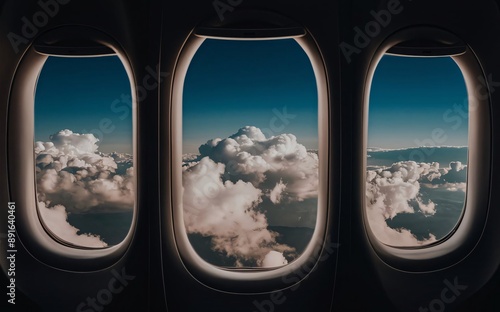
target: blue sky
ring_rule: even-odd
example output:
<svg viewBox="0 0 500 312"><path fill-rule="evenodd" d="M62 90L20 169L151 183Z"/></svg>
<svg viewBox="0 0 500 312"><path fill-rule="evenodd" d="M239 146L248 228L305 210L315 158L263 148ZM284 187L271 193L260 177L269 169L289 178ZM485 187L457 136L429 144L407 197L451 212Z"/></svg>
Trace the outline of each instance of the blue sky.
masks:
<svg viewBox="0 0 500 312"><path fill-rule="evenodd" d="M272 110L276 109L282 113L285 107L288 114L296 115L284 129L274 134L291 133L296 135L299 142L309 148L317 148L318 124L318 108L316 82L309 58L295 40L291 39L264 41L236 41L207 39L201 46L192 60L186 77L183 95L183 152L196 153L199 146L208 140L219 137L224 138L234 133L243 126L255 126L262 129L272 129L270 123L276 115ZM276 121L277 127L283 126L282 122ZM267 135L272 131L263 131Z"/></svg>
<svg viewBox="0 0 500 312"><path fill-rule="evenodd" d="M132 152L132 119L130 105L122 96L130 98L131 92L129 79L119 58L115 56L105 57L75 58L49 57L42 70L37 85L35 99L35 141L49 141L49 136L63 129L68 129L78 133L93 133L100 139L99 150L103 152ZM119 100L112 107L112 102Z"/></svg>
<svg viewBox="0 0 500 312"><path fill-rule="evenodd" d="M434 145L459 146L467 146L468 120L452 110L454 104L467 106L467 93L463 76L458 66L450 57L428 58L402 57L385 55L378 65L373 79L370 96L369 113L369 124L368 147L392 148L415 147L423 145L418 143L432 138L432 131L437 128L441 128L447 137L444 143ZM457 118L462 118L462 124L458 126Z"/></svg>
<svg viewBox="0 0 500 312"><path fill-rule="evenodd" d="M193 58L186 78L183 99L183 130L184 152L197 152L197 147L211 138L230 136L243 126L253 125L263 129L270 128L270 121L276 118L276 110L297 116L281 132L296 134L300 143L309 148L317 148L317 96L316 83L310 62L305 53L293 39L266 41L232 41L207 39ZM458 113L452 112L454 104L462 105L467 96L463 77L458 67L451 58L415 58L384 56L377 67L371 88L369 118L369 147L397 148L418 146L417 142L431 138L432 129L442 128L447 136L446 142L437 145L467 146L467 119L457 128L450 118L457 118ZM37 84L35 103L35 141L48 141L50 135L64 129L69 129L75 132L92 132L101 139L100 150L106 152L131 152L132 128L131 112L122 97L130 97L130 84L123 65L116 56L92 58L69 58L49 57L42 71ZM104 119L109 119L114 130L110 133L103 133L100 122ZM119 100L112 108L112 102ZM444 118L446 111L448 119Z"/></svg>

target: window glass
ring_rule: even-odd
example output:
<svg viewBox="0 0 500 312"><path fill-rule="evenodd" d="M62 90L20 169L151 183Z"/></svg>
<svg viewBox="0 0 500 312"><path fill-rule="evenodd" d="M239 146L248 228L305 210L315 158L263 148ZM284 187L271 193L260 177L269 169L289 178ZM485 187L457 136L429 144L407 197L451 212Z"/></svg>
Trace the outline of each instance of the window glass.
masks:
<svg viewBox="0 0 500 312"><path fill-rule="evenodd" d="M366 209L371 230L381 242L394 246L423 246L440 240L453 231L463 212L466 193L468 140L468 96L463 76L459 67L450 57L419 58L384 55L379 63L373 77L370 95L366 184Z"/></svg>
<svg viewBox="0 0 500 312"><path fill-rule="evenodd" d="M190 243L202 259L209 263L226 268L245 267L277 267L293 261L304 251L314 233L318 202L318 99L316 81L310 60L298 43L292 39L257 41L239 41L206 39L192 60L185 79L182 108L183 198L183 219Z"/></svg>
<svg viewBox="0 0 500 312"><path fill-rule="evenodd" d="M130 81L123 65L117 56L77 58L49 57L40 74L35 93L35 144L34 144L37 198L39 215L46 229L59 241L76 246L85 247L104 247L118 244L126 237L131 225L134 207L135 189L133 162L133 132L132 105Z"/></svg>

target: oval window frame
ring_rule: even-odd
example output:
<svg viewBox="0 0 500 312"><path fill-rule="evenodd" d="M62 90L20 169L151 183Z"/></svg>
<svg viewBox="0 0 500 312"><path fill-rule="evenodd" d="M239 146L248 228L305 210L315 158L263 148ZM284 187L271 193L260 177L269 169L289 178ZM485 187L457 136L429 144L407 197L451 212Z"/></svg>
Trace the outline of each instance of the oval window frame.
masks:
<svg viewBox="0 0 500 312"><path fill-rule="evenodd" d="M8 163L10 198L16 201L18 208L17 213L17 232L22 243L31 254L41 262L60 269L79 271L91 271L105 268L115 263L123 256L130 245L137 224L137 145L136 136L137 116L135 80L128 58L118 42L107 35L95 29L81 26L63 26L48 31L38 36L23 55L15 74L10 92L7 129ZM45 39L54 47L53 51L60 51L62 57L67 51L58 44L69 38L81 38L84 45L92 43L92 49L81 48L82 56L88 57L115 54L120 59L129 79L132 94L133 152L136 191L131 226L125 238L119 244L102 248L92 248L77 246L61 242L43 223L37 206L36 193L35 161L33 148L34 140L34 117L35 91L39 75L49 55L37 49L37 42ZM75 47L71 47L72 56L79 55Z"/></svg>
<svg viewBox="0 0 500 312"><path fill-rule="evenodd" d="M163 198L162 203L163 208L172 220L173 230L168 230L173 236L177 251L182 264L194 279L202 284L214 289L231 293L262 293L291 287L305 278L314 268L318 262L325 243L329 211L328 204L330 200L328 191L328 182L330 165L329 154L330 105L328 83L324 62L320 51L310 33L302 27L293 27L293 32L288 27L282 34L278 29L253 31L251 36L243 36L231 37L227 35L248 34L247 30L241 29L234 31L211 29L207 34L205 27L198 32L196 28L190 33L179 54L175 65L171 88L171 95L168 118L170 123L168 137L172 144L167 152L172 163L160 170L168 177L169 191L169 199ZM319 148L320 186L318 198L318 210L314 234L304 252L293 262L278 268L226 269L212 265L201 258L190 244L184 225L180 191L182 184L182 133L173 129L182 129L182 97L184 86L184 81L191 61L198 49L207 38L222 40L276 40L293 38L302 48L310 60L316 79L318 94L318 130ZM286 283L286 276L293 276L293 283ZM172 211L167 211L169 205Z"/></svg>
<svg viewBox="0 0 500 312"><path fill-rule="evenodd" d="M363 192L361 205L363 222L365 233L371 246L379 258L388 265L399 270L410 272L424 272L442 269L460 261L472 251L480 239L485 226L488 213L488 197L490 186L489 178L491 139L490 102L489 91L487 96L477 97L478 90L485 87L478 82L478 77L485 78L479 61L475 56L471 47L465 44L465 52L450 56L456 62L464 77L469 101L469 140L467 183L467 192L462 215L455 227L448 235L434 243L422 246L412 247L395 247L387 245L379 241L371 230L366 211L365 182L365 176L360 177L360 188ZM369 65L365 81L365 88L363 98L363 122L364 128L362 173L366 176L367 158L369 100L372 80L379 62L384 54L393 47L401 43L422 38L445 44L452 42L461 42L456 36L445 30L431 26L416 26L400 30L388 37L376 50Z"/></svg>

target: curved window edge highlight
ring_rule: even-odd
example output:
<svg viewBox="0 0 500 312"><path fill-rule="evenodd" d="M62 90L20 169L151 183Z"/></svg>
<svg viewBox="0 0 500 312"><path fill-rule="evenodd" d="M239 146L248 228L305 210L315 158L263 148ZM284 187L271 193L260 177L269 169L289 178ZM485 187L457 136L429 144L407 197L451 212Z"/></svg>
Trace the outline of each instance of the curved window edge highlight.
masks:
<svg viewBox="0 0 500 312"><path fill-rule="evenodd" d="M362 150L363 155L359 179L359 187L362 203L360 207L366 235L371 246L381 260L391 267L410 272L426 272L441 269L459 262L471 252L481 238L483 228L487 218L489 206L488 199L490 181L483 178L489 175L491 163L491 141L490 98L487 87L484 83L486 77L479 61L473 52L472 48L453 35L441 29L424 26L403 29L386 39L376 52L369 66L365 82L366 86L363 95L363 120L364 130ZM405 49L392 50L392 47L401 43L411 42L412 38L430 38L436 46L450 45L444 51L453 51L453 54L440 55L440 49L436 50L436 56L451 56L462 72L466 87L469 107L467 169L465 205L459 220L453 230L439 241L423 246L396 247L382 243L375 235L370 226L366 210L368 201L366 197L366 180L368 141L368 123L369 101L372 81L378 63L385 53L392 52L397 55L420 55L422 45L412 43L406 45Z"/></svg>
<svg viewBox="0 0 500 312"><path fill-rule="evenodd" d="M207 38L219 40L231 40L231 38L224 38L204 37L199 35L190 35L180 55L175 72L172 96L172 113L171 117L172 125L171 133L173 145L171 153L172 159L172 200L173 206L172 210L175 238L178 250L185 266L196 278L200 278L204 282L210 283L214 280L207 281L203 278L207 276L220 281L229 280L244 282L275 279L296 270L303 269L307 261L312 259L314 263L318 260L318 250L322 248L324 241L327 216L327 194L326 190L328 161L328 100L326 78L323 63L314 41L309 35L302 35L293 38L305 52L311 62L316 82L318 98L318 135L319 173L318 206L314 232L309 243L301 255L293 261L285 265L266 268L240 268L234 267L226 268L210 264L201 257L190 243L185 225L182 201L182 188L174 185L182 185L182 167L183 159L182 150L183 144L182 133L174 130L182 128L182 112L184 83L189 67L194 56L200 47ZM250 40L259 40L257 37ZM274 41L282 38L273 38Z"/></svg>

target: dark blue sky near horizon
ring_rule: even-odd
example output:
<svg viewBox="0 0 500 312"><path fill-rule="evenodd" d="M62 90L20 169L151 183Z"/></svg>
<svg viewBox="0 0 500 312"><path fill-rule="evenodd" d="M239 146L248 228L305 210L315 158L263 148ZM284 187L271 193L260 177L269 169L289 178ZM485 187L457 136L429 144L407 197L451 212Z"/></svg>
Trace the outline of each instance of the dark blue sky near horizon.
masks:
<svg viewBox="0 0 500 312"><path fill-rule="evenodd" d="M110 152L114 151L132 153L132 115L131 104L122 98L131 98L131 90L129 78L121 61L117 56L107 56L105 57L71 58L63 57L49 57L46 62L40 74L37 84L35 96L35 141L49 142L49 136L61 130L68 129L76 133L92 133L101 140L98 143L100 152Z"/></svg>
<svg viewBox="0 0 500 312"><path fill-rule="evenodd" d="M297 136L298 142L312 149L316 149L318 144L318 100L316 80L309 58L297 42L291 39L256 41L242 41L207 39L199 48L192 60L187 73L183 93L183 153L197 153L200 145L211 139L218 138L225 138L235 133L244 126L255 126L262 129L266 136L275 135L282 133L291 133ZM276 111L297 116L285 124L281 121ZM270 126L274 120L276 127ZM268 131L278 129L280 131Z"/></svg>
<svg viewBox="0 0 500 312"><path fill-rule="evenodd" d="M453 60L449 57L422 58L385 55L378 64L372 82L370 94L369 109L368 146L390 149L421 146L431 141L433 129L442 129L447 139L443 142L435 142L434 146L467 146L468 138L468 118L461 117L459 113L454 111L454 105L463 106L465 113L468 105L467 92L463 76L459 68ZM459 126L457 119L462 120Z"/></svg>

